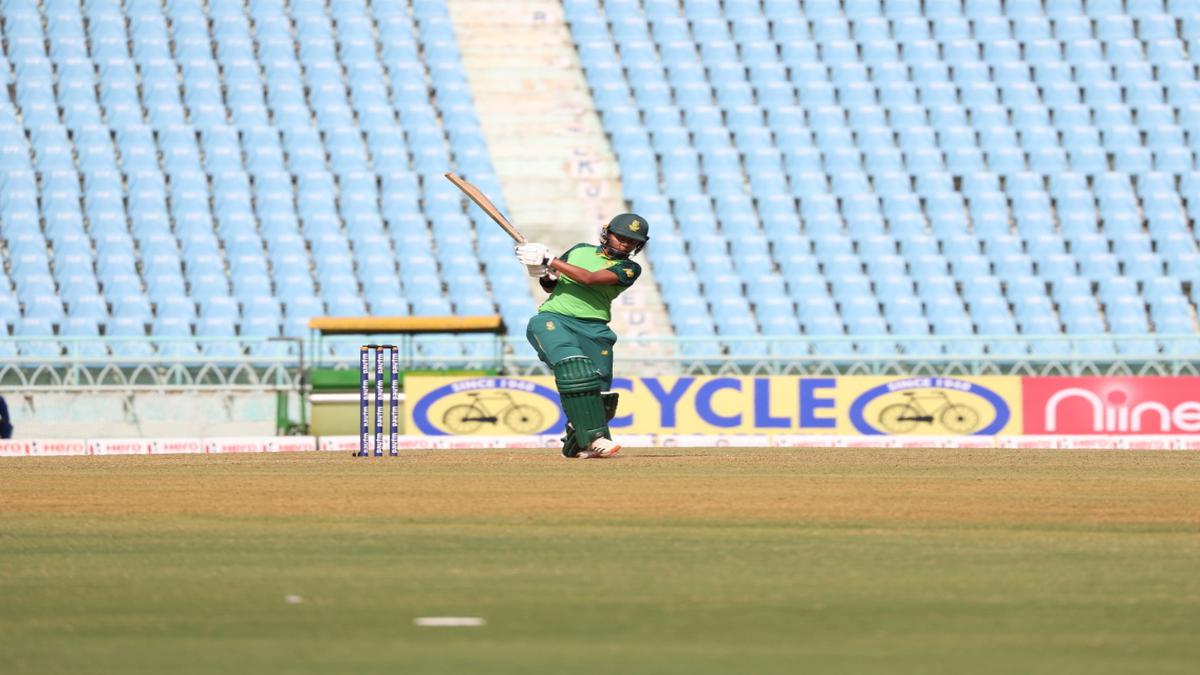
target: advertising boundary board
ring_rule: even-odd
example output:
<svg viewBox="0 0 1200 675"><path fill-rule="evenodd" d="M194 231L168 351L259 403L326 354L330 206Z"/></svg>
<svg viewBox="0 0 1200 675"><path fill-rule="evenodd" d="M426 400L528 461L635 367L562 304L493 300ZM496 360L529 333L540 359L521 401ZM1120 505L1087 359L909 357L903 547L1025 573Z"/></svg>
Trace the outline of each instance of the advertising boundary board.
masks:
<svg viewBox="0 0 1200 675"><path fill-rule="evenodd" d="M1022 378L1022 394L1024 433L1030 435L1127 435L1132 436L1177 435L1200 435L1200 377L1028 377Z"/></svg>
<svg viewBox="0 0 1200 675"><path fill-rule="evenodd" d="M633 435L621 437L631 456L640 448L675 448L684 453L690 448L851 449L1017 449L1040 450L1167 450L1200 451L1200 436L1110 435L967 436L963 437L929 436L791 435L786 434L722 436L683 434ZM276 437L272 436L200 439L158 438L139 439L140 444L153 450L145 455L322 452L343 452L350 455L358 450L358 436L313 436ZM557 435L452 437L400 436L401 459L406 452L421 451L502 449L544 449L550 457L557 456L561 443ZM128 440L120 439L117 447L110 453L107 439L23 439L0 441L0 458L68 456L129 456L133 451Z"/></svg>
<svg viewBox="0 0 1200 675"><path fill-rule="evenodd" d="M611 389L620 395L618 410L609 425L614 434L717 435L829 434L838 435L990 436L1022 433L1021 378L1013 376L948 377L840 376L647 376L614 378ZM459 377L415 376L406 378L406 428L411 433L438 436L550 435L562 432L565 420L552 377Z"/></svg>
<svg viewBox="0 0 1200 675"><path fill-rule="evenodd" d="M626 448L815 448L872 449L876 448L1082 450L1200 450L1200 377L798 377L712 377L616 378L613 388L623 394L611 428ZM550 378L411 378L409 395L426 419L407 428L432 430L436 433L402 435L398 440L399 451L543 448L557 454L564 419ZM0 441L0 458L15 457L321 452L357 452L358 436L264 436L258 437L169 438L17 439ZM471 433L454 434L430 424L435 414L471 428ZM420 399L434 391L440 397L463 394L470 403ZM655 416L658 424L635 424L637 415ZM489 401L494 390L503 394Z"/></svg>
<svg viewBox="0 0 1200 675"><path fill-rule="evenodd" d="M762 435L805 435L909 437L1146 435L1157 436L1200 435L1200 377L1039 377L993 376L967 377L662 376L614 379L612 390L620 394L620 404L610 426L615 436L646 434L671 436L716 435L727 437ZM408 430L430 436L552 435L560 432L565 421L550 377L459 378L414 376L407 381Z"/></svg>

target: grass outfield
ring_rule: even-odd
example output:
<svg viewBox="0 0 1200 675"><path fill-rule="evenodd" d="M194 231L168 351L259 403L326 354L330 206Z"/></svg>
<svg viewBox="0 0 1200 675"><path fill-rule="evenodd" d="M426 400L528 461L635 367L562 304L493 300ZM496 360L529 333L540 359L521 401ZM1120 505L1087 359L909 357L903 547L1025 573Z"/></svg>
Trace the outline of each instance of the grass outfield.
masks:
<svg viewBox="0 0 1200 675"><path fill-rule="evenodd" d="M414 453L400 459L357 459L338 454L0 459L0 673L688 673L1025 673L1194 672L1200 653L1200 454L977 450L631 450L615 461L565 461L545 450ZM414 617L483 616L488 624L477 628L417 628Z"/></svg>

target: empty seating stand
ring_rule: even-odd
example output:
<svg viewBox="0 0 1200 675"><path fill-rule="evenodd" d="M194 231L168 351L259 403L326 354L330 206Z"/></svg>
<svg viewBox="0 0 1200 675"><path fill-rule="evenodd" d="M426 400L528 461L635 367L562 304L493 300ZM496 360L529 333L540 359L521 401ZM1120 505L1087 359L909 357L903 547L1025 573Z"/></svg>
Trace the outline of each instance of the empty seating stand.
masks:
<svg viewBox="0 0 1200 675"><path fill-rule="evenodd" d="M563 0L568 20L601 118L614 147L630 206L655 224L655 241L648 249L677 333L692 336L803 334L814 337L813 350L836 356L895 354L1018 357L1081 353L1091 358L1151 356L1181 343L1127 337L1195 333L1197 249L1193 224L1200 207L1196 153L1200 148L1200 15L1187 0L940 0L935 3L912 0ZM1028 340L1033 335L1067 336L1061 341ZM972 335L995 340L954 341Z"/></svg>
<svg viewBox="0 0 1200 675"><path fill-rule="evenodd" d="M136 358L157 354L222 356L241 351L229 338L304 334L308 317L318 314L525 314L532 303L517 265L481 267L479 259L510 247L491 226L480 230L440 174L453 168L500 197L444 2L424 0L367 3L363 0L210 2L195 0L2 0L5 49L0 70L15 97L0 97L0 226L6 263L0 270L0 325L5 335L42 339L16 342L19 356L109 356L98 335L120 337L110 356ZM278 353L284 346L255 346L254 354Z"/></svg>

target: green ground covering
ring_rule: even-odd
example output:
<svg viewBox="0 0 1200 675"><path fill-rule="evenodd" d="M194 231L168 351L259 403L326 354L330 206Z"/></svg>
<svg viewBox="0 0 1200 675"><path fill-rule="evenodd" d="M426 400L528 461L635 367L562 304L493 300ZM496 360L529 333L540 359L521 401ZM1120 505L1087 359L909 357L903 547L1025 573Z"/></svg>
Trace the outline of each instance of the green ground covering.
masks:
<svg viewBox="0 0 1200 675"><path fill-rule="evenodd" d="M630 450L617 460L565 461L546 450L418 453L399 459L355 459L342 455L0 459L0 673L796 673L800 672L1025 673L1194 672L1200 647L1200 456L1185 453L864 450L722 450ZM485 617L480 628L417 628L414 617L447 615Z"/></svg>

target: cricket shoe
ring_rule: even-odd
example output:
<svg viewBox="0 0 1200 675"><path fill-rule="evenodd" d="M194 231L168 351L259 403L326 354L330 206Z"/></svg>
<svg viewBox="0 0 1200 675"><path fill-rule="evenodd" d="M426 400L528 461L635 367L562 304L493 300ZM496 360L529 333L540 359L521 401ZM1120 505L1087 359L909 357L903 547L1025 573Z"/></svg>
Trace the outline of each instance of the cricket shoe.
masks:
<svg viewBox="0 0 1200 675"><path fill-rule="evenodd" d="M592 441L592 442L587 450L585 451L590 458L607 458L615 456L620 451L621 447L618 443L604 437L600 437ZM581 452L578 456L583 456L585 452Z"/></svg>

